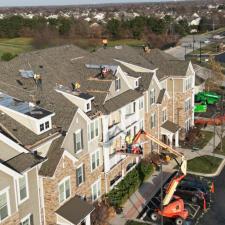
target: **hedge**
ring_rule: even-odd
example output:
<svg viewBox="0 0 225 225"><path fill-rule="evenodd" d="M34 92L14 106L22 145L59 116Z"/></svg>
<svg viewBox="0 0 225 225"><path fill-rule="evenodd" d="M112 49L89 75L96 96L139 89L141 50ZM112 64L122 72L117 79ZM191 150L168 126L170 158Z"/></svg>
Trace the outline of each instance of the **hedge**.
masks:
<svg viewBox="0 0 225 225"><path fill-rule="evenodd" d="M126 201L138 188L144 181L146 179L153 173L154 169L153 165L150 162L143 160L130 172L125 176L123 180L114 187L106 196L108 200L110 205L116 208L118 208L122 206Z"/></svg>

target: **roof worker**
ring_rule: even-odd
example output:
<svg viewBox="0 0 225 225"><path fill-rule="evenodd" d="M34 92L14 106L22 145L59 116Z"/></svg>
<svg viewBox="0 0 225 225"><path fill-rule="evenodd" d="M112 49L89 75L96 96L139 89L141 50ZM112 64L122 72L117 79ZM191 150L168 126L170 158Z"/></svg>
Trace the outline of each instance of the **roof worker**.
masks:
<svg viewBox="0 0 225 225"><path fill-rule="evenodd" d="M72 91L78 91L79 90L81 85L77 82L73 82L75 83L71 83L72 87Z"/></svg>
<svg viewBox="0 0 225 225"><path fill-rule="evenodd" d="M40 87L42 90L42 79L40 74L34 74L34 78L37 88Z"/></svg>
<svg viewBox="0 0 225 225"><path fill-rule="evenodd" d="M131 132L127 132L127 134L125 138L126 145L127 153L132 153L132 148L133 138L130 133Z"/></svg>

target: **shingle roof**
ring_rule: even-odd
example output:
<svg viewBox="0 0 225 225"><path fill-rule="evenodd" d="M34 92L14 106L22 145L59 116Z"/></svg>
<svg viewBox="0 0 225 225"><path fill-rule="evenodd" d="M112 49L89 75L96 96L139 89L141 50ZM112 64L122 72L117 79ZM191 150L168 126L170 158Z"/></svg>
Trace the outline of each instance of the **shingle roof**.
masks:
<svg viewBox="0 0 225 225"><path fill-rule="evenodd" d="M53 176L57 166L63 154L64 150L64 149L61 148L62 143L64 139L64 137L62 136L53 141L48 152L47 157L47 161L44 162L41 167L39 171L39 175L44 176L51 177Z"/></svg>
<svg viewBox="0 0 225 225"><path fill-rule="evenodd" d="M35 144L35 143L44 138L47 138L55 134L60 130L55 128L54 128L40 135L38 135L33 132L6 114L1 113L1 110L0 113L0 126L2 130L10 135L17 142L22 145L27 146Z"/></svg>
<svg viewBox="0 0 225 225"><path fill-rule="evenodd" d="M4 162L3 163L3 164L20 173L22 173L27 170L31 168L44 161L44 158L40 156L36 155L32 153L22 153Z"/></svg>
<svg viewBox="0 0 225 225"><path fill-rule="evenodd" d="M84 220L86 216L90 214L94 209L93 205L92 205L85 201L80 198L81 197L75 196L69 200L57 210L56 209L56 214L57 214L68 221L75 225L79 224Z"/></svg>
<svg viewBox="0 0 225 225"><path fill-rule="evenodd" d="M161 127L173 133L176 133L180 128L178 125L168 120L163 124L162 123Z"/></svg>
<svg viewBox="0 0 225 225"><path fill-rule="evenodd" d="M148 53L146 53L142 51L141 55L158 69L157 73L156 74L159 80L163 79L164 77L171 76L186 76L186 73L188 68L189 62L180 60L158 49L150 49L152 50Z"/></svg>
<svg viewBox="0 0 225 225"><path fill-rule="evenodd" d="M204 79L199 76L196 75L195 78L195 85L197 85L197 86L202 84L206 81Z"/></svg>
<svg viewBox="0 0 225 225"><path fill-rule="evenodd" d="M142 96L142 93L138 91L134 90L129 90L125 92L105 102L105 103L102 107L102 111L106 112L104 113L109 113L121 108L125 105L133 101Z"/></svg>

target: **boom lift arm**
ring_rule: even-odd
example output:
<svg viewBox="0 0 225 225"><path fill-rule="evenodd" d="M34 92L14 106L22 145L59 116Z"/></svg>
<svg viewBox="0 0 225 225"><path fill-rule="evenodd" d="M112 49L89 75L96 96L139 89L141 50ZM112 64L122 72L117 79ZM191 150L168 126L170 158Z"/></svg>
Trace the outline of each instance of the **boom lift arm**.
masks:
<svg viewBox="0 0 225 225"><path fill-rule="evenodd" d="M176 156L181 158L181 163L178 163L179 162L175 159L177 163L179 164L180 170L181 173L173 179L172 180L166 190L166 194L163 200L163 206L165 206L169 204L173 197L174 192L175 192L178 185L181 180L186 176L187 170L187 162L185 159L183 154L175 150L171 147L159 140L155 137L149 133L143 130L140 130L135 137L133 141L133 145L137 145L141 135L143 135L163 148L172 154Z"/></svg>

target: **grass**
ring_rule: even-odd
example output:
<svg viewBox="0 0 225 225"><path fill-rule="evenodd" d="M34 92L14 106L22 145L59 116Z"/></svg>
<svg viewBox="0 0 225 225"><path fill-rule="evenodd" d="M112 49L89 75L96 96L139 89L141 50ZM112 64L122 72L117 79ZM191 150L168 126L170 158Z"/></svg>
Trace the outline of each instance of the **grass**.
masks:
<svg viewBox="0 0 225 225"><path fill-rule="evenodd" d="M190 160L188 160L187 165L188 172L189 171L200 173L208 173L210 174L216 172L217 169L222 161L222 159L217 157L206 155L207 156L202 156L194 158Z"/></svg>
<svg viewBox="0 0 225 225"><path fill-rule="evenodd" d="M214 133L209 131L205 131L201 130L200 132L201 138L197 139L196 143L195 143L194 147L196 147L200 149L204 148L213 137Z"/></svg>
<svg viewBox="0 0 225 225"><path fill-rule="evenodd" d="M223 137L222 142L222 152L221 149L221 142L218 144L214 151L214 153L222 155L225 155L225 137Z"/></svg>
<svg viewBox="0 0 225 225"><path fill-rule="evenodd" d="M199 134L194 137L194 139L188 142L184 142L186 143L184 144L181 143L181 146L185 148L195 148L200 149L200 150L204 148L213 137L213 132L201 130Z"/></svg>
<svg viewBox="0 0 225 225"><path fill-rule="evenodd" d="M32 40L31 38L18 38L8 39L2 38L4 39L0 39L0 56L1 58L2 54L8 52L13 54L14 55L29 51L31 51L33 49L31 44Z"/></svg>

